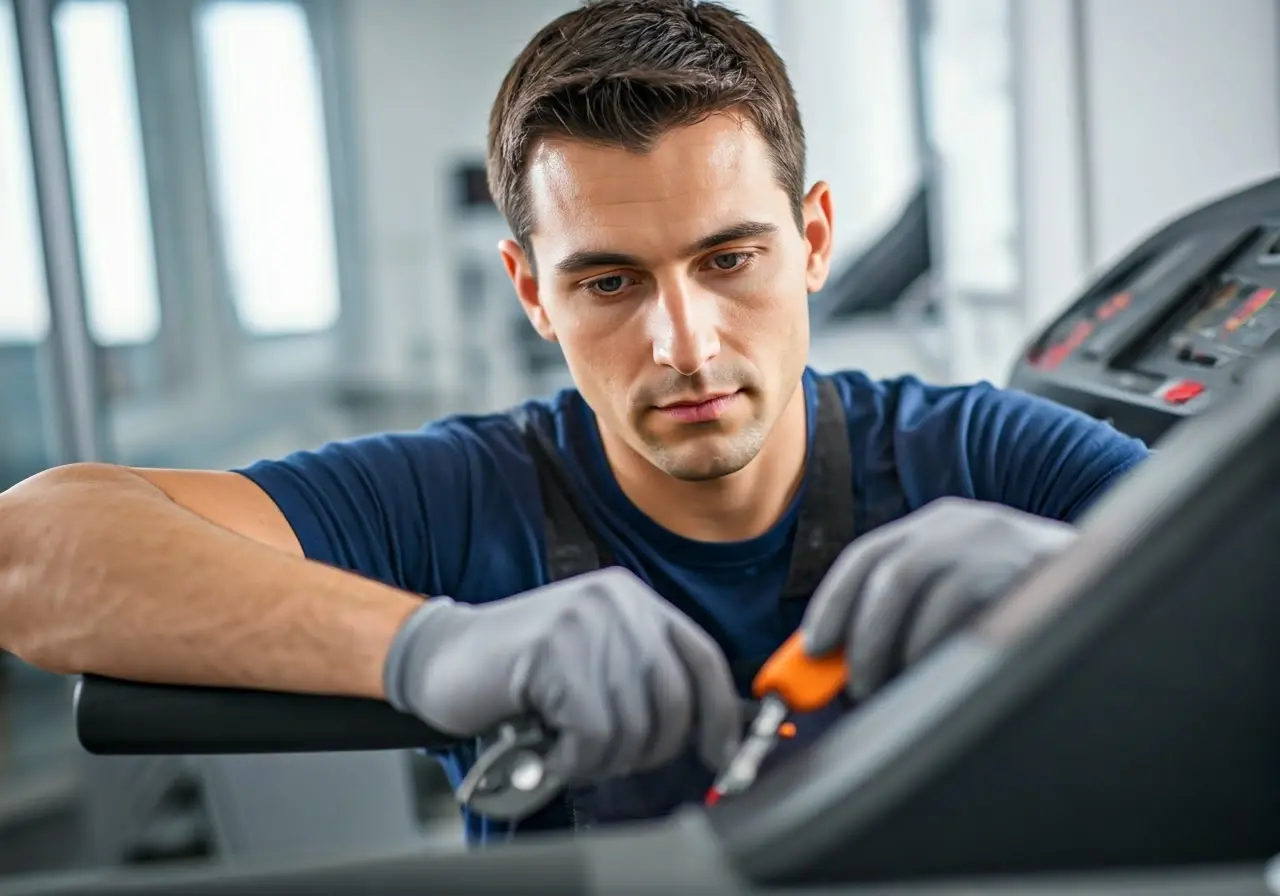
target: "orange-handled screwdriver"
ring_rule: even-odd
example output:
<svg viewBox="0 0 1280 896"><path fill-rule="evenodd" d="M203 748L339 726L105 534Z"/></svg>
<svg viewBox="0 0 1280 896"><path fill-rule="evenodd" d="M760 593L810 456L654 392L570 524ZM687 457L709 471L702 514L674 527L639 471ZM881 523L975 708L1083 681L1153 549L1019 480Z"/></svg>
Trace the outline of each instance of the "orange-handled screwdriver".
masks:
<svg viewBox="0 0 1280 896"><path fill-rule="evenodd" d="M847 666L843 651L818 658L810 657L805 650L801 633L797 631L767 660L753 680L753 693L762 702L745 740L707 794L706 803L713 806L722 796L743 792L753 784L762 764L774 747L787 716L792 712L811 712L823 708L838 696L847 684Z"/></svg>

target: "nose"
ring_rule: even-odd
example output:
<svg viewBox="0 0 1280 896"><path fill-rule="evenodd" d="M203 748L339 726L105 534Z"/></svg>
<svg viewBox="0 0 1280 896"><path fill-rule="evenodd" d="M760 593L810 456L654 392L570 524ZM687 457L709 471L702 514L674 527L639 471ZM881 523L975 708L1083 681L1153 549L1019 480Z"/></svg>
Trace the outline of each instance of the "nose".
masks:
<svg viewBox="0 0 1280 896"><path fill-rule="evenodd" d="M718 309L715 301L687 283L676 283L662 288L656 299L651 314L650 325L655 363L671 368L684 376L693 376L720 352Z"/></svg>

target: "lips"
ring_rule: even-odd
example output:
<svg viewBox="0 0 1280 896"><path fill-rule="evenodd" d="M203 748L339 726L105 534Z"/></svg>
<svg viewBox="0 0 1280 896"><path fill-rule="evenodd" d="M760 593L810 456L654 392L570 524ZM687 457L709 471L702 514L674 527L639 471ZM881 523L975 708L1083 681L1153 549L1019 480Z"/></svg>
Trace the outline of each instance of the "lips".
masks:
<svg viewBox="0 0 1280 896"><path fill-rule="evenodd" d="M674 420L685 423L708 422L717 419L725 413L738 397L739 393L732 393L710 396L704 399L679 402L657 408L658 412Z"/></svg>

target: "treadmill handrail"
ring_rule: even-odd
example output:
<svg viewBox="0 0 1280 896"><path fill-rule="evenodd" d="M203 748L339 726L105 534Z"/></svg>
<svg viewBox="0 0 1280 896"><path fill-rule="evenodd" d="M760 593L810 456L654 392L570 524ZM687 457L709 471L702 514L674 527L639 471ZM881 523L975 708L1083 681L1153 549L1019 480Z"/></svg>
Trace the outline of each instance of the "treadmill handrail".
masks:
<svg viewBox="0 0 1280 896"><path fill-rule="evenodd" d="M74 707L78 740L88 752L100 755L205 755L363 751L428 748L441 749L456 745L460 739L436 730L415 717L400 712L385 702L372 699L234 689L151 684L87 675L77 684Z"/></svg>

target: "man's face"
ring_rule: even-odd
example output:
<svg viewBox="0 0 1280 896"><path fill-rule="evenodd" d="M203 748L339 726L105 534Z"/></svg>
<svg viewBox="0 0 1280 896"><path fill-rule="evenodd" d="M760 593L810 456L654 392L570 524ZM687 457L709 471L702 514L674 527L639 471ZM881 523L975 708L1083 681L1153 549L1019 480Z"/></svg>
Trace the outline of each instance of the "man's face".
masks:
<svg viewBox="0 0 1280 896"><path fill-rule="evenodd" d="M527 174L535 225L531 239L537 274L514 242L502 245L504 258L526 312L541 335L560 344L575 382L600 421L611 450L623 445L674 477L687 480L713 479L743 468L754 458L797 389L808 351L808 295L825 281L830 243L830 199L825 185L819 183L805 200L805 232L799 231L787 195L778 182L765 142L741 118L719 113L699 124L669 132L648 155L566 140L547 140L535 148Z"/></svg>

